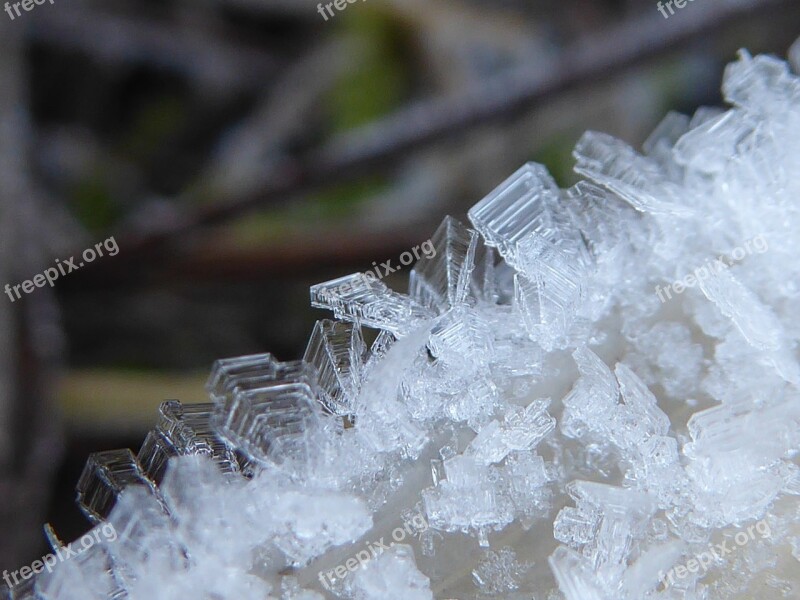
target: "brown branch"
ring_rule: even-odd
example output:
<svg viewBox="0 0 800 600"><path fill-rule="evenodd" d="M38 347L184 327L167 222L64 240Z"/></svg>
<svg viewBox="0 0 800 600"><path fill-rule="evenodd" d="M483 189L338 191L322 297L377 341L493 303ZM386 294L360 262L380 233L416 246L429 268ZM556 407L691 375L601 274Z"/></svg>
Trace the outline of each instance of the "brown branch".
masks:
<svg viewBox="0 0 800 600"><path fill-rule="evenodd" d="M209 225L218 224L262 206L280 204L295 195L311 192L329 185L354 180L368 172L390 170L400 159L416 149L460 135L469 128L510 119L566 91L619 74L624 70L679 49L687 44L753 18L768 10L795 6L791 0L750 0L746 2L696 4L665 21L655 9L652 16L633 19L609 30L577 42L554 59L498 77L461 95L424 101L402 110L375 124L336 138L309 155L285 165L268 184L256 192L229 198L175 218L158 229L119 237L128 259L134 261L159 255L164 243Z"/></svg>
<svg viewBox="0 0 800 600"><path fill-rule="evenodd" d="M179 23L165 23L138 15L117 15L84 6L62 3L56 11L37 11L27 35L34 41L62 47L75 48L95 58L114 63L146 62L167 70L176 71L189 77L194 81L226 93L243 89L256 89L278 69L280 63L265 50L236 41L233 33L215 25L197 31Z"/></svg>

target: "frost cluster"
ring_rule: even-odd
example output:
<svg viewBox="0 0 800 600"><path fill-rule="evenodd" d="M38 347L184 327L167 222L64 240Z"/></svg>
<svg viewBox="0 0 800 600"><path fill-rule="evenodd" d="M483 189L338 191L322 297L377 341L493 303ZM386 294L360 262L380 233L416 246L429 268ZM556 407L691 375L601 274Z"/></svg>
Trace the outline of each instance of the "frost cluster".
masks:
<svg viewBox="0 0 800 600"><path fill-rule="evenodd" d="M800 329L800 79L785 61L743 53L726 71L723 88L730 110L703 108L690 117L671 112L638 151L607 135L588 131L575 146L576 170L585 180L564 191L539 164L526 164L469 211L469 226L448 216L431 239L437 253L421 259L411 272L408 293L392 291L383 282L354 275L313 286L311 304L331 311L336 319L317 322L302 361L282 362L266 354L217 361L208 382L209 404L190 406L168 401L137 456L126 450L93 454L79 483L79 502L96 527L112 522L119 539L102 543L0 597L48 600L200 600L509 598L583 600L695 600L800 597L800 468L800 368L797 347ZM318 576L347 561L365 541L383 540L410 513L425 515L427 528L335 582ZM657 291L760 235L770 248L709 272L695 286L662 302ZM704 570L666 580L668 573L761 519L772 533L714 557Z"/></svg>

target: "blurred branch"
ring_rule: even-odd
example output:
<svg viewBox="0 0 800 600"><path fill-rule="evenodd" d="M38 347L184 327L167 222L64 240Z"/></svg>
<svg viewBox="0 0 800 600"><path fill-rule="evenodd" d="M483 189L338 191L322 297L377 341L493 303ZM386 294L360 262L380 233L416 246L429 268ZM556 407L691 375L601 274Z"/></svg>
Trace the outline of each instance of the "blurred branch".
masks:
<svg viewBox="0 0 800 600"><path fill-rule="evenodd" d="M234 36L217 26L199 29L186 27L179 23L169 24L133 14L115 15L80 4L62 3L57 11L37 11L29 35L33 41L79 50L94 58L113 63L127 63L144 62L186 75L196 82L227 93L243 89L250 90L259 88L265 78L273 74L280 62L264 50L234 40Z"/></svg>
<svg viewBox="0 0 800 600"><path fill-rule="evenodd" d="M215 0L218 4L243 10L253 13L270 14L279 11L283 14L291 14L297 17L303 17L315 20L322 20L317 11L318 0Z"/></svg>
<svg viewBox="0 0 800 600"><path fill-rule="evenodd" d="M691 12L678 13L667 22L654 10L652 16L632 19L597 35L589 36L568 48L556 59L550 59L496 78L461 94L420 102L374 124L337 137L317 150L295 160L288 160L267 184L255 192L229 197L212 205L199 208L182 215L174 214L170 220L151 230L121 235L119 239L128 261L137 262L145 256L160 255L163 244L178 236L190 233L208 225L218 224L257 208L284 202L294 195L310 192L329 185L354 180L368 173L389 170L412 151L462 134L472 128L495 122L506 121L564 92L620 74L625 70L664 55L696 40L704 40L711 34L755 17L767 10L794 6L790 0L749 0L711 4L694 4ZM81 275L102 277L100 269L88 269Z"/></svg>
<svg viewBox="0 0 800 600"><path fill-rule="evenodd" d="M43 294L17 300L14 304L4 299L0 315L0 499L0 566L18 564L36 550L39 541L30 535L43 515L52 474L61 452L60 422L52 410L51 384L59 352L60 333L51 294L43 290ZM23 109L27 74L23 44L18 32L6 33L0 40L0 180L4 181L0 194L0 275L4 284L15 281L21 272L30 272L42 253L42 240L49 239L52 223L39 211L39 200L26 163L31 130L27 112Z"/></svg>
<svg viewBox="0 0 800 600"><path fill-rule="evenodd" d="M336 79L347 65L346 58L349 54L347 44L337 39L326 40L314 46L282 72L279 77L242 122L238 123L219 145L220 149L206 168L206 173L199 182L198 187L211 190L213 194L224 194L250 192L267 183L277 167L274 163L292 137L301 133L307 122L312 109L319 104L321 95L331 87Z"/></svg>

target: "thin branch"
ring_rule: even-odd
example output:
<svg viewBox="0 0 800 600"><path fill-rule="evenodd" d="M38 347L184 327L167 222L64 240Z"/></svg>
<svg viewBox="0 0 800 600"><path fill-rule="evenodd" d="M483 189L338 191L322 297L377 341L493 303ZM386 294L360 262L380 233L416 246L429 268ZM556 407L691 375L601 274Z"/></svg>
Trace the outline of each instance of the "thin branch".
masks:
<svg viewBox="0 0 800 600"><path fill-rule="evenodd" d="M278 61L266 51L229 39L234 37L218 29L197 31L177 23L166 24L146 17L131 15L115 15L85 6L62 3L56 11L37 11L28 34L31 40L57 46L77 49L95 58L114 63L144 62L186 75L199 84L229 93L233 90L256 89L279 68Z"/></svg>
<svg viewBox="0 0 800 600"><path fill-rule="evenodd" d="M794 6L792 0L748 0L704 5L698 4L666 21L654 10L653 16L633 19L604 32L577 42L556 59L498 77L461 95L424 101L402 110L375 124L338 137L309 155L284 165L264 187L256 192L228 198L185 215L177 216L157 230L120 236L120 245L125 247L129 260L160 253L158 249L164 242L207 226L221 223L262 206L279 204L298 194L308 193L329 185L354 180L369 172L387 171L396 166L398 160L417 149L455 137L474 127L510 119L562 93L621 73L627 69L663 55L767 11Z"/></svg>

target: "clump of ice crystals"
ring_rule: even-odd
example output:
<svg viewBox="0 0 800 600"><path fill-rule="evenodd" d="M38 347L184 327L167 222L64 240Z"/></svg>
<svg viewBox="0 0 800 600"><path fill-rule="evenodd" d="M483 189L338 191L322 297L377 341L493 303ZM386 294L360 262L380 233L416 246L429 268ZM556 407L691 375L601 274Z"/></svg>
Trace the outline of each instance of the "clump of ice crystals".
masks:
<svg viewBox="0 0 800 600"><path fill-rule="evenodd" d="M268 354L217 361L209 381L210 404L191 406L169 401L138 454L119 450L91 456L79 485L79 502L96 527L110 523L118 533L4 595L45 600L287 599L535 598L539 600L695 600L800 597L797 557L800 553L800 408L798 352L800 297L800 80L780 59L743 53L724 75L729 111L702 108L692 118L670 113L639 152L607 135L587 132L576 146L577 171L587 179L562 191L542 166L528 163L468 212L472 227L447 217L431 239L436 251L411 270L409 294L393 291L374 279L353 275L312 287L312 301L338 318L317 323L303 361L283 362ZM764 251L740 253L755 238L769 245ZM672 286L694 272L697 285ZM735 547L708 554L726 539ZM698 271L711 260L722 268Z"/></svg>

